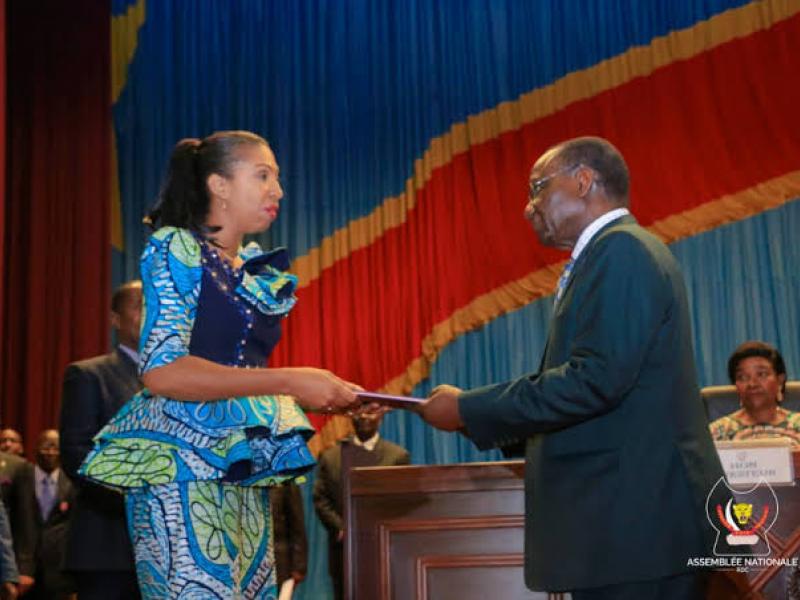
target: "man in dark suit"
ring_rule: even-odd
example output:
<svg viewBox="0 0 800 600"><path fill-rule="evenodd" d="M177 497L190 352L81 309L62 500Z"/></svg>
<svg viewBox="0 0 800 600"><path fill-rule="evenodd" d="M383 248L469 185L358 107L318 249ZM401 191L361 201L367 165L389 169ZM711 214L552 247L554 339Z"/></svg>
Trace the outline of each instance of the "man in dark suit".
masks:
<svg viewBox="0 0 800 600"><path fill-rule="evenodd" d="M0 600L16 600L18 596L18 587L19 575L14 554L12 537L7 512L4 505L0 502Z"/></svg>
<svg viewBox="0 0 800 600"><path fill-rule="evenodd" d="M295 584L301 583L305 578L307 572L308 554L308 547L305 524L302 495L298 486L291 482L269 488L270 498L270 509L272 514L274 549L277 585L279 589L286 580L293 579Z"/></svg>
<svg viewBox="0 0 800 600"><path fill-rule="evenodd" d="M68 530L65 568L75 576L79 597L83 600L128 600L139 597L131 544L126 526L124 500L120 494L76 478L77 469L93 446L92 438L141 387L137 371L137 355L143 290L138 280L121 285L113 294L111 322L116 334L118 345L114 352L69 365L64 376L61 416L61 454L64 471L76 482L78 491Z"/></svg>
<svg viewBox="0 0 800 600"><path fill-rule="evenodd" d="M7 428L0 431L0 451L5 452L19 456L24 456L24 446L21 434L17 431L11 428Z"/></svg>
<svg viewBox="0 0 800 600"><path fill-rule="evenodd" d="M25 594L34 584L35 562L34 558L36 542L36 519L35 504L31 502L29 492L33 483L33 466L26 460L14 454L0 452L0 493L8 514L14 551L19 574L19 594Z"/></svg>
<svg viewBox="0 0 800 600"><path fill-rule="evenodd" d="M710 556L714 533L706 519L706 497L723 472L706 426L696 378L685 284L675 259L663 243L638 225L628 212L628 169L620 153L608 142L598 138L577 138L552 147L533 166L526 214L543 244L573 251L560 281L547 344L539 370L516 380L464 392L451 386L439 386L421 411L424 418L438 428L463 431L482 449L525 441L526 469L526 584L534 590L571 591L573 600L688 599L703 598L704 577L687 566L688 558Z"/></svg>
<svg viewBox="0 0 800 600"><path fill-rule="evenodd" d="M34 600L66 600L74 590L74 583L70 577L62 571L64 562L65 536L69 515L74 499L73 487L69 479L60 469L59 436L57 430L45 430L39 437L36 450L33 485L29 490L28 499L36 508L37 540L35 558L35 584L30 593L24 597Z"/></svg>
<svg viewBox="0 0 800 600"><path fill-rule="evenodd" d="M353 417L355 436L344 440L323 452L319 459L313 493L315 508L320 519L328 531L329 553L329 573L332 580L336 600L343 599L343 576L344 572L343 555L344 523L343 514L343 473L347 473L350 468L362 466L392 466L409 464L410 458L408 451L397 445L382 439L379 435L378 429L383 412L372 412Z"/></svg>

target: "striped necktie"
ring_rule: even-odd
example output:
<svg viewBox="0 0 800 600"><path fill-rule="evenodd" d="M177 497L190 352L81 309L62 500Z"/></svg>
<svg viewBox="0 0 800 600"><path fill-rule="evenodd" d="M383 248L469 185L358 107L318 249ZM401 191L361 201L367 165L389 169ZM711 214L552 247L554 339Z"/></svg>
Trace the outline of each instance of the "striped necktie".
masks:
<svg viewBox="0 0 800 600"><path fill-rule="evenodd" d="M557 283L557 288L554 303L554 305L557 305L564 293L572 270L575 263L575 259L570 258L565 265Z"/></svg>

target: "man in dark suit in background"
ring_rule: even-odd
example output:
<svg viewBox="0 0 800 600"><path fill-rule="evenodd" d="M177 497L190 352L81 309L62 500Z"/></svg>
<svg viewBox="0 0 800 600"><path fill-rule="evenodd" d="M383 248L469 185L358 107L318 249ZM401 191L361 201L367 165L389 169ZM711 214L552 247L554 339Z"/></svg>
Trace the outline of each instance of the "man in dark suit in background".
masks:
<svg viewBox="0 0 800 600"><path fill-rule="evenodd" d="M21 434L17 431L11 428L7 428L0 431L0 451L5 452L19 456L24 456L24 446Z"/></svg>
<svg viewBox="0 0 800 600"><path fill-rule="evenodd" d="M74 575L80 600L128 600L139 597L131 544L126 525L123 495L75 478L77 469L93 446L92 437L103 427L125 402L141 388L137 372L138 346L142 301L142 282L134 281L121 285L113 294L111 321L119 344L113 353L68 365L64 377L61 416L61 454L64 471L75 481L78 491L68 530L65 568Z"/></svg>
<svg viewBox="0 0 800 600"><path fill-rule="evenodd" d="M13 543L13 547L19 574L19 594L25 593L34 585L36 533L36 504L31 501L29 493L33 483L33 466L26 460L14 454L0 452L0 493L8 515Z"/></svg>
<svg viewBox="0 0 800 600"><path fill-rule="evenodd" d="M270 508L272 515L275 564L276 568L276 579L279 591L284 582L290 578L294 580L295 585L301 583L305 578L307 572L308 556L308 547L305 524L302 495L298 486L290 481L280 485L269 488L270 498Z"/></svg>
<svg viewBox="0 0 800 600"><path fill-rule="evenodd" d="M14 554L10 524L8 518L7 512L4 505L0 502L0 600L15 600L18 596L18 587L19 575Z"/></svg>
<svg viewBox="0 0 800 600"><path fill-rule="evenodd" d="M40 436L37 444L34 471L33 486L29 491L29 501L36 506L37 541L35 557L36 566L34 587L25 597L34 600L66 600L74 591L74 582L63 570L67 523L74 498L73 487L69 479L60 469L59 436L57 430L45 430Z"/></svg>
<svg viewBox="0 0 800 600"><path fill-rule="evenodd" d="M343 599L343 576L344 572L343 555L344 524L343 513L343 476L350 468L362 466L392 466L409 464L410 458L408 451L396 444L383 440L379 435L378 430L383 412L374 412L352 417L355 436L346 439L322 453L319 459L313 493L315 507L318 515L328 532L329 552L329 571L332 581L336 600Z"/></svg>
<svg viewBox="0 0 800 600"><path fill-rule="evenodd" d="M723 473L706 425L697 385L685 285L675 259L663 243L636 223L628 212L629 171L620 153L608 142L598 138L577 138L552 147L533 165L526 215L543 244L573 251L560 281L547 344L539 370L516 380L464 392L449 385L436 388L421 413L430 424L446 430L462 430L482 449L526 441L526 584L534 590L571 591L573 600L703 599L704 576L688 567L688 558L710 556L715 533L706 519L706 496Z"/></svg>

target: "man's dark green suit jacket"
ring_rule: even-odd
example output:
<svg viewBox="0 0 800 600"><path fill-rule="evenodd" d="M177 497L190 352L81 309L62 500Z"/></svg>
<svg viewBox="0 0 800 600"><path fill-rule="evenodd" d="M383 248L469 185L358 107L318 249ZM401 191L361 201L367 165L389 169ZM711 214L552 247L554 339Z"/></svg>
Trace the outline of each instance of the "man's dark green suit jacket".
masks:
<svg viewBox="0 0 800 600"><path fill-rule="evenodd" d="M458 405L469 436L483 449L526 441L526 585L535 590L563 591L654 579L688 571L688 557L710 556L715 533L706 519L705 498L723 472L707 427L697 385L685 284L676 261L666 246L627 215L602 228L580 255L551 322L547 344L540 371L509 382L463 392Z"/></svg>

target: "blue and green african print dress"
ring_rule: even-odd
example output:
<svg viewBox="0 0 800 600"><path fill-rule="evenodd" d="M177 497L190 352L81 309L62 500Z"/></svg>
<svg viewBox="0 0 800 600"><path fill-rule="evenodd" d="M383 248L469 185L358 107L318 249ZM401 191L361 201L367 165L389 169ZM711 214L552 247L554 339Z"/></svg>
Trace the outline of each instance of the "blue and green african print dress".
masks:
<svg viewBox="0 0 800 600"><path fill-rule="evenodd" d="M276 596L268 487L307 472L315 463L305 443L314 431L292 398L280 396L235 397L203 402L180 401L152 394L146 388L132 398L95 438L96 445L79 470L84 477L125 492L129 530L134 544L138 578L144 599L268 599ZM289 263L284 249L264 254L256 244L250 244L239 254L244 263L240 269L232 269L207 241L183 229L161 228L151 238L141 258L144 301L140 347L140 373L162 366L188 354L238 368L262 367L280 337L280 322L294 305L296 278L284 272Z"/></svg>

